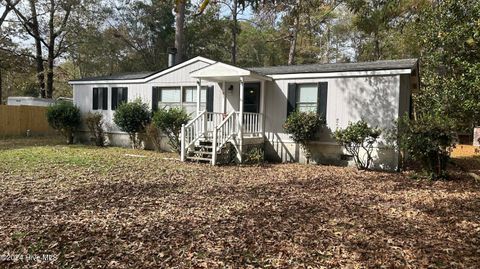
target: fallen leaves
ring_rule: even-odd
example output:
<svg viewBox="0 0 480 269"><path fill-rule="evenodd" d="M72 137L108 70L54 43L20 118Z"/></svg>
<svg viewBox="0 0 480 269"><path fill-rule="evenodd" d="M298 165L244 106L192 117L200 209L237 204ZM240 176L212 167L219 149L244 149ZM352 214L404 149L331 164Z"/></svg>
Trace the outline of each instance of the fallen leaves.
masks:
<svg viewBox="0 0 480 269"><path fill-rule="evenodd" d="M415 181L399 174L357 171L349 168L293 164L266 165L262 167L234 166L213 167L209 165L182 163L171 159L174 155L127 149L111 148L102 149L80 146L60 147L30 146L9 147L1 152L0 177L0 241L0 253L58 254L58 259L50 263L0 262L1 267L144 268L254 268L258 267L295 268L429 267L438 268L463 267L475 268L480 266L480 213L480 186L468 178L441 182ZM125 158L126 154L147 156L143 158ZM20 159L26 161L21 166L14 162Z"/></svg>

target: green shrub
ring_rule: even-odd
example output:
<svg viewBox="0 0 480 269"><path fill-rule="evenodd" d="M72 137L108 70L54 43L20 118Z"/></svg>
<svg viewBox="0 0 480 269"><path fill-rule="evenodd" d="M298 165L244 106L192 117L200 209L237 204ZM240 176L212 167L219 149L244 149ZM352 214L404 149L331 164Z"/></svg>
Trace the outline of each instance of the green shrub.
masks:
<svg viewBox="0 0 480 269"><path fill-rule="evenodd" d="M47 120L50 126L54 129L59 131L67 140L67 144L73 143L73 138L75 130L79 127L81 123L81 119L80 110L74 105L70 102L61 101L56 103L52 105L47 108Z"/></svg>
<svg viewBox="0 0 480 269"><path fill-rule="evenodd" d="M139 139L139 133L144 132L146 126L150 123L151 119L151 114L147 104L142 103L141 100L138 99L133 102L127 103L121 103L117 108L114 115L113 121L120 129L128 134L132 143L132 148L138 148L140 145L141 139Z"/></svg>
<svg viewBox="0 0 480 269"><path fill-rule="evenodd" d="M155 112L153 118L153 122L158 129L167 136L169 140L169 144L175 152L180 152L181 146L180 138L181 128L183 124L187 124L190 118L184 109L180 108L163 108Z"/></svg>
<svg viewBox="0 0 480 269"><path fill-rule="evenodd" d="M356 165L358 169L369 169L373 161L372 154L373 150L373 146L376 142L381 133L379 129L370 127L365 121L361 120L355 123L351 123L344 129L338 129L332 134L338 143L345 147L345 148L353 157Z"/></svg>
<svg viewBox="0 0 480 269"><path fill-rule="evenodd" d="M264 161L264 151L263 149L258 147L254 147L247 151L244 155L244 163L247 164L251 164L258 165L263 163Z"/></svg>
<svg viewBox="0 0 480 269"><path fill-rule="evenodd" d="M101 147L105 146L106 142L105 133L103 127L104 122L103 119L103 114L97 112L95 113L88 112L90 113L87 113L84 119L85 124L89 130L95 142L95 145Z"/></svg>
<svg viewBox="0 0 480 269"><path fill-rule="evenodd" d="M300 144L305 152L305 156L308 164L311 156L311 153L308 147L309 142L315 139L315 136L321 125L324 123L316 113L310 112L292 112L289 116L283 126L285 130L296 143Z"/></svg>
<svg viewBox="0 0 480 269"><path fill-rule="evenodd" d="M455 144L455 122L444 115L423 115L415 120L411 120L407 117L402 118L399 122L399 130L398 141L400 149L404 150L409 157L420 162L422 166L429 174L432 179L442 178L446 177L446 167L449 160L451 151Z"/></svg>

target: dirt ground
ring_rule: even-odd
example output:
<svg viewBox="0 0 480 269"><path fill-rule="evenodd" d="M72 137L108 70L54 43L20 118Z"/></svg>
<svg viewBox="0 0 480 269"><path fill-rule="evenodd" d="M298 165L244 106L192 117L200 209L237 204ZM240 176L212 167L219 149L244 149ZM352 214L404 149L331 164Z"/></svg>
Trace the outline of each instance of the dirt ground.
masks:
<svg viewBox="0 0 480 269"><path fill-rule="evenodd" d="M227 166L213 167L209 165L178 162L175 155L128 149L62 145L62 141L24 139L0 143L0 267L5 268L256 268L260 267L293 268L480 268L480 184L459 172L449 181L414 180L406 174L357 171L351 168L294 164L269 164L262 166Z"/></svg>

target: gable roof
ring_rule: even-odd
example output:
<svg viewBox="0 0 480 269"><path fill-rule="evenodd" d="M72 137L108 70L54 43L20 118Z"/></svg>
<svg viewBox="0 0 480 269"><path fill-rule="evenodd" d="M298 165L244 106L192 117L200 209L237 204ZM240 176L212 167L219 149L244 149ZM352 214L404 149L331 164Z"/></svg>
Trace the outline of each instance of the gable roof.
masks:
<svg viewBox="0 0 480 269"><path fill-rule="evenodd" d="M117 80L142 79L152 75L158 72L165 70L166 69L162 69L162 70L154 72L155 71L150 71L121 73L103 76L89 77L78 79L70 80L71 82L84 81L92 81L113 80Z"/></svg>
<svg viewBox="0 0 480 269"><path fill-rule="evenodd" d="M87 84L96 83L100 84L113 83L144 83L154 79L191 64L200 61L210 64L216 63L215 61L199 56L196 57L181 63L172 66L158 71L152 72L145 72L125 73L106 76L93 77L87 78L78 79L69 81L69 84Z"/></svg>
<svg viewBox="0 0 480 269"><path fill-rule="evenodd" d="M387 60L368 62L346 63L338 63L316 64L293 65L262 67L258 67L246 68L263 75L295 74L302 73L324 73L339 72L362 71L392 70L399 69L415 69L419 60L415 59L402 59L400 60Z"/></svg>
<svg viewBox="0 0 480 269"><path fill-rule="evenodd" d="M257 72L247 69L220 62L216 62L216 63L203 67L194 71L190 73L191 77L204 79L208 81L215 81L219 82L224 81L235 81L242 77L247 81L255 81L262 80L271 81L271 78L257 73Z"/></svg>

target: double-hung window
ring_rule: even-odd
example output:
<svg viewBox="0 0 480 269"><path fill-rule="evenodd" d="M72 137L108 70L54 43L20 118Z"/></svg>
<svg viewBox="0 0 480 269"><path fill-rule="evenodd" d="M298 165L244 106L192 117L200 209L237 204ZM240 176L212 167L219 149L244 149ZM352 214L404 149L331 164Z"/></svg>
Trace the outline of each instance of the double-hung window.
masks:
<svg viewBox="0 0 480 269"><path fill-rule="evenodd" d="M111 109L114 110L122 103L124 103L128 102L128 88L126 87L112 87L111 100Z"/></svg>
<svg viewBox="0 0 480 269"><path fill-rule="evenodd" d="M317 110L318 88L316 84L298 84L296 92L296 110L300 112L317 112Z"/></svg>
<svg viewBox="0 0 480 269"><path fill-rule="evenodd" d="M197 87L195 86L185 86L187 87L183 87L183 106L187 113L189 114L193 114L196 112L197 96ZM207 89L207 87L201 87L200 106L200 110L202 111L206 109Z"/></svg>
<svg viewBox="0 0 480 269"><path fill-rule="evenodd" d="M294 111L305 112L313 112L318 114L322 119L326 120L327 104L328 82L320 82L318 83L288 83L287 104L287 116Z"/></svg>
<svg viewBox="0 0 480 269"><path fill-rule="evenodd" d="M95 110L108 110L108 88L106 87L97 87L93 88L93 100L92 109Z"/></svg>
<svg viewBox="0 0 480 269"><path fill-rule="evenodd" d="M181 87L153 87L153 109L155 110L161 108L181 107Z"/></svg>

